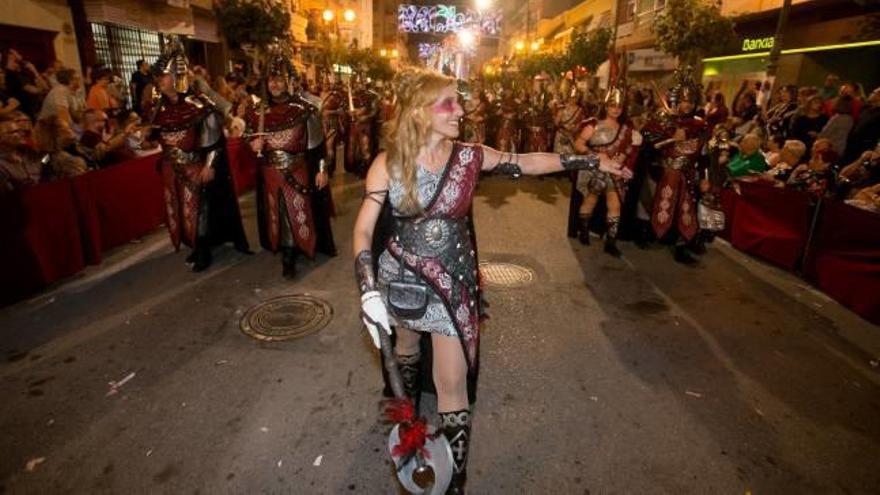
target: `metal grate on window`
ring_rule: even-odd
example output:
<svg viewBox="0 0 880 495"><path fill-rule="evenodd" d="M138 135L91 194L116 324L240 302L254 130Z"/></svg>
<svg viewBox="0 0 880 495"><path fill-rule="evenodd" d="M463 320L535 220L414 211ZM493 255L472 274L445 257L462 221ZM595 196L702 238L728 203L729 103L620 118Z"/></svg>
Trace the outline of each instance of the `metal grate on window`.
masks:
<svg viewBox="0 0 880 495"><path fill-rule="evenodd" d="M161 53L162 39L160 33L106 23L90 23L94 40L97 61L121 75L126 87L130 81L131 76L137 69L136 61L143 59L152 65Z"/></svg>

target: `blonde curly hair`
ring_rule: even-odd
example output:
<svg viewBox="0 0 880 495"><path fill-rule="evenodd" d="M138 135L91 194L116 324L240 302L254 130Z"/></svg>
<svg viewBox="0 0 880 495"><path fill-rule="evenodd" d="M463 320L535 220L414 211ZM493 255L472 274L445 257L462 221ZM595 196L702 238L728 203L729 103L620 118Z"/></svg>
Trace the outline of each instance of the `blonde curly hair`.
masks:
<svg viewBox="0 0 880 495"><path fill-rule="evenodd" d="M397 74L392 83L395 94L392 117L383 125L383 147L386 152L386 165L390 178L401 182L404 193L398 208L402 213L412 215L422 213L418 198L417 164L416 159L421 148L426 145L431 127L430 106L435 103L443 89L455 84L456 79L423 69L415 68L407 68Z"/></svg>

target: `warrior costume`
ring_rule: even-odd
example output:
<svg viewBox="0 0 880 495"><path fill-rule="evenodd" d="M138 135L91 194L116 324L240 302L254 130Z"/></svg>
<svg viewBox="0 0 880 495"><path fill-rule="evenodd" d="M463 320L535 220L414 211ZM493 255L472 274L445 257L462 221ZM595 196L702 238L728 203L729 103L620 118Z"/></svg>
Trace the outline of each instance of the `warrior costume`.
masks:
<svg viewBox="0 0 880 495"><path fill-rule="evenodd" d="M620 221L620 213L611 214L605 210L608 194L616 193L622 206L626 196L628 181L620 177L598 170L582 170L573 175L573 186L570 207L568 233L570 237L578 237L582 244L589 244L589 232L591 228L591 219L605 218L605 225L593 225L593 229L605 232L605 251L614 256L620 256L620 252L616 245ZM587 149L591 152L605 154L632 172L642 137L627 120L616 125L605 119L599 120L591 119L584 125L593 127L593 132L586 144ZM626 87L622 77L616 77L605 98L605 109L611 104L623 110L626 106ZM599 197L606 196L606 202L597 202L593 210L583 216L580 212L583 201L592 195Z"/></svg>
<svg viewBox="0 0 880 495"><path fill-rule="evenodd" d="M175 102L165 94L159 100L152 122L157 128L163 151L161 164L168 229L175 249L179 249L181 242L195 250L189 260L194 263L193 271L205 270L211 261L210 247L232 241L240 252L249 252L226 154L226 142L223 132L224 117L219 105L227 103L216 96L190 90L186 78L187 63L180 42L174 39L153 68L157 75L171 74L178 94ZM206 167L214 168L214 178L205 184L200 179L200 172Z"/></svg>
<svg viewBox="0 0 880 495"><path fill-rule="evenodd" d="M322 97L320 106L326 153L325 160L330 167L335 168L337 162L336 149L338 144L343 143L346 135L347 121L347 96L338 80L329 78L324 86L326 92Z"/></svg>
<svg viewBox="0 0 880 495"><path fill-rule="evenodd" d="M688 68L677 71L678 81L670 94L670 106L677 114L648 122L645 127L646 140L660 151L660 164L663 168L654 196L651 220L654 232L659 240L669 235L674 237L678 248L676 256L679 261L694 262L683 253L684 243L694 240L699 229L697 214L697 193L696 189L698 164L707 138L707 126L703 120L693 115L677 115L679 102L684 98L693 101L695 109L698 105L700 89L690 76ZM685 140L675 141L673 136L679 128L685 132Z"/></svg>
<svg viewBox="0 0 880 495"><path fill-rule="evenodd" d="M496 107L496 111L498 123L498 127L495 140L496 149L503 152L516 152L519 148L519 137L518 120L517 115L519 111L519 106L512 91L508 89L503 90L501 98Z"/></svg>
<svg viewBox="0 0 880 495"><path fill-rule="evenodd" d="M473 404L476 379L479 367L479 298L476 256L469 219L474 193L482 169L483 151L482 146L455 142L443 172L434 173L420 166L417 171L418 199L423 211L417 215L404 214L398 210L405 192L399 180L391 177L387 193L393 225L377 264L379 273L374 277L372 252L362 251L356 258L355 269L363 302L373 297L380 297L387 302L391 324L417 331L457 337L461 344L468 368L468 389L469 403ZM454 467L453 481L448 493L463 494L470 437L471 409L467 409L441 413L441 430L452 447ZM417 373L419 358L418 354L412 356L397 356L408 393L417 394ZM597 156L564 155L559 159L565 170L598 167ZM427 300L421 311L413 314L398 314L401 300L405 303L419 299L419 284L426 286ZM505 162L496 166L496 171L518 177L523 173L515 163Z"/></svg>
<svg viewBox="0 0 880 495"><path fill-rule="evenodd" d="M290 82L287 83L288 90L278 97L269 96L271 102L265 109L249 108L246 117L249 133L257 132L264 143L260 169L260 191L259 198L261 239L265 248L273 252L282 251L283 276L290 278L295 275L295 262L298 251L304 253L310 258L314 257L319 238L316 220L318 216L313 199L315 175L310 164L317 161L323 167L324 140L318 108L303 98L289 94ZM296 75L293 67L280 55L274 59L269 71L270 76L282 76L288 80ZM333 243L328 221L323 234L329 237L329 245Z"/></svg>
<svg viewBox="0 0 880 495"><path fill-rule="evenodd" d="M553 127L552 114L549 108L548 95L541 86L538 92L533 95L525 112L525 125L523 141L523 148L526 153L533 152L545 152L550 149L552 128Z"/></svg>
<svg viewBox="0 0 880 495"><path fill-rule="evenodd" d="M464 113L462 119L462 141L467 143L482 144L486 141L486 123L488 103L486 101L481 90L473 91L472 97L465 100L463 107Z"/></svg>
<svg viewBox="0 0 880 495"><path fill-rule="evenodd" d="M379 95L363 85L351 95L352 108L350 123L350 128L345 155L346 171L365 177L368 169L378 150L376 137L377 133L376 126L379 109Z"/></svg>

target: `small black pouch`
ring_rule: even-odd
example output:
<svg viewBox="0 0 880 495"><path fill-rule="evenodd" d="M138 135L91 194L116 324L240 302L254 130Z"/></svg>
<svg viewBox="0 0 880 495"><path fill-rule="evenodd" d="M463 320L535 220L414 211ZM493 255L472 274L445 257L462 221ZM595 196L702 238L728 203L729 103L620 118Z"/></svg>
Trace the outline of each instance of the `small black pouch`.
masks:
<svg viewBox="0 0 880 495"><path fill-rule="evenodd" d="M388 287L388 307L395 316L402 319L414 320L422 318L427 310L428 298L428 286L419 280L417 275L415 281L408 281L405 275L404 262L402 258L398 260L400 268L398 280L390 281Z"/></svg>

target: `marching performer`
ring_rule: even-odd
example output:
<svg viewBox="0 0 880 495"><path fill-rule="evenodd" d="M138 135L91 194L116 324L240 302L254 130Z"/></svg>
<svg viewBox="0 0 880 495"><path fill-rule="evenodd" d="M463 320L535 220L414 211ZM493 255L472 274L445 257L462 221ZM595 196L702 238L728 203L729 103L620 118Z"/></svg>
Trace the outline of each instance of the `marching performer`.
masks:
<svg viewBox="0 0 880 495"><path fill-rule="evenodd" d="M316 215L313 192L328 189L329 175L324 156L324 139L318 107L293 92L297 75L293 66L280 50L276 50L269 61L266 81L268 101L249 108L246 118L249 133L252 137L250 145L260 158L260 188L259 200L261 238L269 251L282 253L282 275L290 280L296 273L296 260L299 253L304 253L310 258L314 257L319 238L315 220ZM329 244L333 246L328 221L324 228L324 236L330 235ZM313 172L310 162L317 164L317 170Z"/></svg>
<svg viewBox="0 0 880 495"><path fill-rule="evenodd" d="M589 152L606 154L632 171L642 138L626 117L626 86L618 77L618 81L610 86L603 105L600 110L597 119L590 119L578 135L573 146L577 152ZM601 171L584 170L578 172L573 190L570 215L570 221L577 217L577 235L580 242L585 245L589 244L590 221L600 197L604 195L606 212L605 237L604 252L618 258L621 254L616 245L621 213L621 207L627 186L626 180Z"/></svg>
<svg viewBox="0 0 880 495"><path fill-rule="evenodd" d="M657 239L666 238L675 243L675 261L686 264L694 264L697 260L689 253L689 248L693 247L699 228L697 216L697 171L703 148L708 136L708 128L704 121L694 114L700 103L701 89L694 80L689 66L676 71L676 82L669 94L669 104L665 116L648 122L643 130L646 135L646 141L658 151L662 173L654 195L651 222Z"/></svg>
<svg viewBox="0 0 880 495"><path fill-rule="evenodd" d="M175 249L179 249L181 242L194 249L187 262L196 273L205 269L212 263L211 248L230 240L240 252L250 253L248 242L245 235L226 154L226 142L223 132L224 117L231 105L212 91L202 79L194 79L198 89L190 88L188 77L188 64L182 44L178 38L171 37L166 50L153 67L159 94L154 105L152 122L157 128L163 151L161 166L168 228Z"/></svg>
<svg viewBox="0 0 880 495"><path fill-rule="evenodd" d="M322 118L322 125L325 138L325 147L326 153L325 160L329 167L335 170L337 162L336 150L338 145L345 142L347 125L347 95L336 73L328 72L322 88L322 93L320 109Z"/></svg>
<svg viewBox="0 0 880 495"><path fill-rule="evenodd" d="M360 289L363 320L375 345L379 348L379 332L391 333L392 325L396 331L396 354L400 363L418 370L420 332L430 333L433 357L433 380L436 386L441 430L453 449L454 478L447 493L464 494L467 460L470 441L473 392L478 369L479 307L476 264L467 219L480 171L494 171L516 177L582 169L598 169L626 175L619 165L604 155L517 154L459 142L459 119L464 113L458 102L456 79L426 71L410 68L399 73L395 81L397 100L394 113L386 128L384 150L376 157L367 176L365 198L355 224L353 242L357 280ZM381 254L370 249L385 198L390 201L393 224ZM403 373L407 391L415 396L418 392L418 373Z"/></svg>
<svg viewBox="0 0 880 495"><path fill-rule="evenodd" d="M377 133L376 124L380 109L379 102L380 98L378 94L371 90L366 82L358 75L356 79L354 89L351 95L350 104L350 130L347 143L346 154L346 171L364 177L371 162L377 151Z"/></svg>

